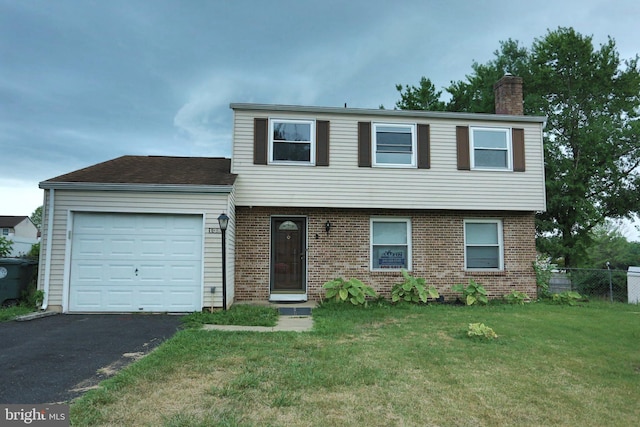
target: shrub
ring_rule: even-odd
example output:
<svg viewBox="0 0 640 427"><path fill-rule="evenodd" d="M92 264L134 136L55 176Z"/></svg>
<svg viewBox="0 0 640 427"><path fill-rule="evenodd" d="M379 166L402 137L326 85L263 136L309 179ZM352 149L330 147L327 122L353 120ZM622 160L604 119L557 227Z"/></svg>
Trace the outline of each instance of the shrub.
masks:
<svg viewBox="0 0 640 427"><path fill-rule="evenodd" d="M5 236L0 236L0 258L2 258L6 257L11 253L13 245L12 241L8 240Z"/></svg>
<svg viewBox="0 0 640 427"><path fill-rule="evenodd" d="M427 303L428 298L438 298L439 294L435 287L431 285L427 286L425 278L416 278L412 276L404 269L401 270L405 282L394 285L391 292L392 302L404 301L414 303Z"/></svg>
<svg viewBox="0 0 640 427"><path fill-rule="evenodd" d="M530 297L526 293L514 290L511 293L504 295L504 299L507 303L516 305L516 304L520 305L524 305L524 304L526 300L530 299Z"/></svg>
<svg viewBox="0 0 640 427"><path fill-rule="evenodd" d="M458 284L454 285L451 289L455 292L461 292L463 295L463 301L466 305L470 305L479 304L486 305L488 301L487 293L484 287L479 284L472 279L469 280L469 284L466 288L463 284Z"/></svg>
<svg viewBox="0 0 640 427"><path fill-rule="evenodd" d="M551 295L549 288L552 275L552 266L549 261L548 258L538 255L535 262L533 262L533 266L536 276L536 282L538 293L538 298L549 298Z"/></svg>
<svg viewBox="0 0 640 427"><path fill-rule="evenodd" d="M553 294L550 301L554 304L563 305L568 305L572 306L576 305L579 301L583 300L583 296L577 292L573 291L567 291Z"/></svg>
<svg viewBox="0 0 640 427"><path fill-rule="evenodd" d="M376 297L377 295L373 288L354 278L349 279L348 281L341 278L337 278L325 283L322 288L326 289L326 299L333 299L337 302L344 302L348 301L355 305L367 305L366 297Z"/></svg>
<svg viewBox="0 0 640 427"><path fill-rule="evenodd" d="M487 326L482 323L470 323L468 328L467 335L468 337L475 338L495 339L499 337L498 336L493 329Z"/></svg>

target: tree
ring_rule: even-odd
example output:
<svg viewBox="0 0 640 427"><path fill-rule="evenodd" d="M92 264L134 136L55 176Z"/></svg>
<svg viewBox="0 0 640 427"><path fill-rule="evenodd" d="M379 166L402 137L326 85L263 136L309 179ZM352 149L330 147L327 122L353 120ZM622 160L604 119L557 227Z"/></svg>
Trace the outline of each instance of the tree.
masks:
<svg viewBox="0 0 640 427"><path fill-rule="evenodd" d="M590 234L593 243L586 250L585 256L580 261L579 266L586 268L605 268L606 263L609 262L612 269L627 270L629 266L637 265L640 260L640 242L629 242L624 236L618 227L610 221L605 222L607 223L598 226L593 229Z"/></svg>
<svg viewBox="0 0 640 427"><path fill-rule="evenodd" d="M445 103L439 100L443 91L437 91L434 85L429 79L422 77L420 81L419 87L406 85L404 87L400 84L395 85L402 98L395 104L396 108L404 110L420 110L441 111L445 111Z"/></svg>
<svg viewBox="0 0 640 427"><path fill-rule="evenodd" d="M41 230L42 220L42 206L37 207L35 210L31 215L30 218L33 223L37 228L39 230Z"/></svg>
<svg viewBox="0 0 640 427"><path fill-rule="evenodd" d="M522 48L517 41L509 40L502 43L493 60L485 64L472 63L473 74L466 76L466 81L453 82L446 89L453 97L446 107L448 111L494 112L493 84L508 71L523 78L525 115L547 115L548 120L544 135L547 211L536 216L538 250L564 262L565 266L576 266L591 243L590 232L609 218L616 219L630 217L640 210L640 134L640 71L637 57L622 62L611 37L597 49L593 46L592 37L579 35L571 28L560 28L535 41L530 49ZM410 96L412 92L406 91L403 95ZM410 104L410 100L403 100L403 104Z"/></svg>
<svg viewBox="0 0 640 427"><path fill-rule="evenodd" d="M0 258L2 258L6 257L12 252L13 242L5 237L4 236L0 236Z"/></svg>

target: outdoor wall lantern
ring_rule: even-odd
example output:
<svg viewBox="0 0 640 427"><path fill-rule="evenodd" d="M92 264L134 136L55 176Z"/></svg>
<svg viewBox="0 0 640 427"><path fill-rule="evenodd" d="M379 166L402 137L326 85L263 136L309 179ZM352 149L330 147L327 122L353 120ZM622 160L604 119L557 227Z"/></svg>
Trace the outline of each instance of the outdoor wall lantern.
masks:
<svg viewBox="0 0 640 427"><path fill-rule="evenodd" d="M325 224L325 230L328 235L329 233L329 232L331 228L332 224L331 225L330 221L327 221Z"/></svg>
<svg viewBox="0 0 640 427"><path fill-rule="evenodd" d="M221 232L222 238L222 288L223 310L225 311L227 310L226 285L226 244L225 240L226 234L226 230L228 226L229 217L224 213L223 213L218 217L218 221Z"/></svg>

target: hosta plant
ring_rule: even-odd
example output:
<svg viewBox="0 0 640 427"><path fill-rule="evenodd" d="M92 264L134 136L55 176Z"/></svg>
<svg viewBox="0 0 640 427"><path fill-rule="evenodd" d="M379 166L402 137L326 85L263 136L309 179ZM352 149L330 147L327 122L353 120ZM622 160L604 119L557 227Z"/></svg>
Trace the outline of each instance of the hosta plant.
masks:
<svg viewBox="0 0 640 427"><path fill-rule="evenodd" d="M404 269L401 270L405 282L394 285L391 292L392 302L400 302L402 301L414 303L427 303L429 297L434 299L439 297L439 293L435 287L431 285L427 286L425 278L416 278L412 276Z"/></svg>
<svg viewBox="0 0 640 427"><path fill-rule="evenodd" d="M472 338L478 338L493 339L498 338L498 336L493 329L487 326L482 323L470 323L468 328L467 335Z"/></svg>
<svg viewBox="0 0 640 427"><path fill-rule="evenodd" d="M528 300L531 298L526 293L519 291L514 290L511 293L504 295L504 299L507 303L517 305L524 305L526 300Z"/></svg>
<svg viewBox="0 0 640 427"><path fill-rule="evenodd" d="M484 305L488 304L488 300L487 293L484 287L479 284L472 279L469 280L469 285L465 287L464 284L458 284L454 285L451 289L455 292L461 292L463 297L462 300L466 305L470 305L479 304Z"/></svg>
<svg viewBox="0 0 640 427"><path fill-rule="evenodd" d="M367 305L366 297L376 297L377 295L373 288L354 278L347 280L341 278L337 278L325 283L323 287L326 291L325 297L330 300L332 299L338 302L344 302L348 301L355 305Z"/></svg>
<svg viewBox="0 0 640 427"><path fill-rule="evenodd" d="M564 305L569 305L573 306L583 299L583 296L577 292L573 291L564 291L564 292L552 294L551 302L555 304Z"/></svg>

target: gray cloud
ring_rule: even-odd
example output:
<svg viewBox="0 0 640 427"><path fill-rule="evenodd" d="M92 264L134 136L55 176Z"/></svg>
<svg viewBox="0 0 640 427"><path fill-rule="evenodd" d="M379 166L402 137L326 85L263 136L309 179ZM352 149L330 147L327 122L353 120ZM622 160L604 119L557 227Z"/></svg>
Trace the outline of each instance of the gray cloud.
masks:
<svg viewBox="0 0 640 427"><path fill-rule="evenodd" d="M525 46L557 26L573 26L583 34L593 34L597 44L613 36L623 57L635 56L640 32L635 22L640 10L635 1L570 0L565 2L541 1L537 2L441 0L419 1L300 1L296 0L176 1L0 0L0 148L12 158L0 167L0 199L4 210L16 205L16 209L3 214L29 214L40 202L38 181L125 154L153 154L213 156L230 155L232 113L227 106L232 102L304 104L377 108L381 103L391 109L397 99L396 83L416 84L423 74L441 88L469 73L472 60L484 62L492 58L500 40L519 39ZM8 187L33 189L17 194Z"/></svg>

